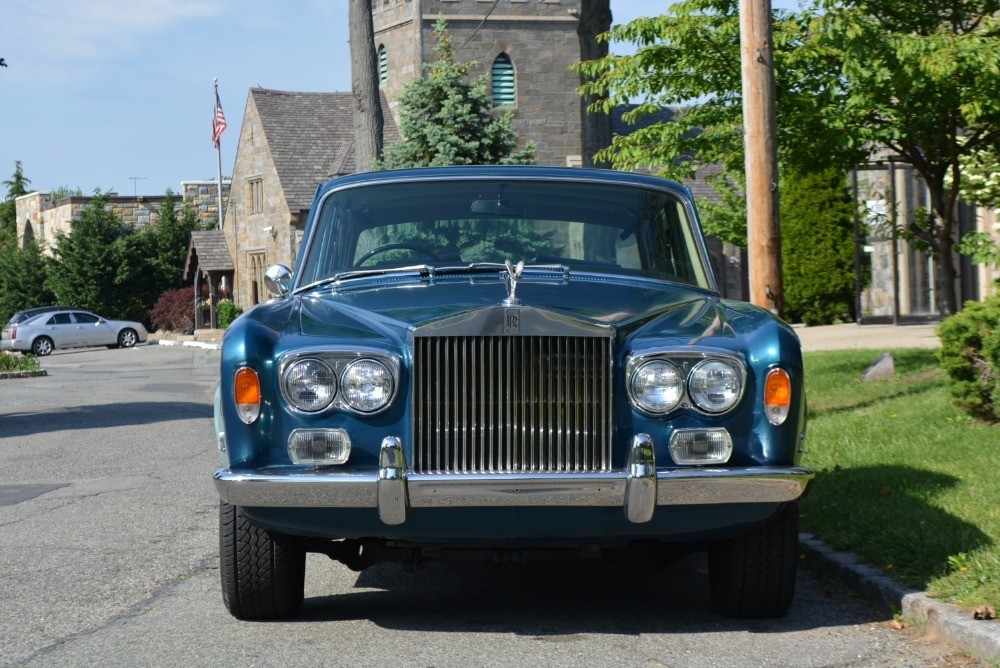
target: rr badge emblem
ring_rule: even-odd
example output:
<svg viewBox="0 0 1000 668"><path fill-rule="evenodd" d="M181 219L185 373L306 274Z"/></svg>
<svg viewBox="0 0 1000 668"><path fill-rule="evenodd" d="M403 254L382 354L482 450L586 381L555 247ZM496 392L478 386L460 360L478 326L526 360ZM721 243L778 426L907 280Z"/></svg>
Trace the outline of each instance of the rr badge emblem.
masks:
<svg viewBox="0 0 1000 668"><path fill-rule="evenodd" d="M512 334L519 334L519 325L520 309L516 308L504 308L504 333L509 335Z"/></svg>

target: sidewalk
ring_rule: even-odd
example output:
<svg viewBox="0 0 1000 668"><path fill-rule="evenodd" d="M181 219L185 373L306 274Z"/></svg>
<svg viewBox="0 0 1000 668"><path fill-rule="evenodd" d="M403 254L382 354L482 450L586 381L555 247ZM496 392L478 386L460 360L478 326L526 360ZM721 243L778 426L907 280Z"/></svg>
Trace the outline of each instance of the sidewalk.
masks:
<svg viewBox="0 0 1000 668"><path fill-rule="evenodd" d="M796 327L795 330L799 337L804 351L833 350L868 348L881 350L912 347L935 348L941 345L936 333L936 325L870 325L860 326L854 323L809 327Z"/></svg>

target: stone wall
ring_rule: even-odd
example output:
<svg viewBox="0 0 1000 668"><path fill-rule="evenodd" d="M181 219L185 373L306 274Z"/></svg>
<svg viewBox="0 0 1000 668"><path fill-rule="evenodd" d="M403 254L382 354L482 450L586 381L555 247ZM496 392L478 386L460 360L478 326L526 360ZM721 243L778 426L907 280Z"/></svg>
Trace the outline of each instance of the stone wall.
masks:
<svg viewBox="0 0 1000 668"><path fill-rule="evenodd" d="M15 199L18 242L23 246L26 235L41 243L45 252L50 255L58 233L68 235L71 231L73 222L79 218L82 209L90 203L93 197L69 197L52 201L48 193L34 192ZM139 228L156 221L158 208L165 201L165 196L149 196L125 197L109 196L106 208L114 213L127 227Z"/></svg>
<svg viewBox="0 0 1000 668"><path fill-rule="evenodd" d="M479 0L377 0L373 5L376 45L386 47L388 79L384 87L394 116L398 120L397 98L404 84L419 75L419 60L433 60L436 41L432 28L439 17L446 20L456 48L469 40L459 54L460 59L477 61L472 77L490 73L494 59L502 52L510 57L515 70L516 105L501 108L497 111L511 110L514 115L513 128L522 147L530 140L536 144L536 164L557 166L580 165L581 139L580 99L574 90L580 85L579 76L570 69L581 57L576 31L580 0L501 0L482 26L477 29L493 2Z"/></svg>
<svg viewBox="0 0 1000 668"><path fill-rule="evenodd" d="M218 180L204 180L200 181L181 181L181 196L185 205L193 207L202 228L212 227L216 225L218 220ZM222 189L223 202L228 201L230 195L231 181L223 180Z"/></svg>

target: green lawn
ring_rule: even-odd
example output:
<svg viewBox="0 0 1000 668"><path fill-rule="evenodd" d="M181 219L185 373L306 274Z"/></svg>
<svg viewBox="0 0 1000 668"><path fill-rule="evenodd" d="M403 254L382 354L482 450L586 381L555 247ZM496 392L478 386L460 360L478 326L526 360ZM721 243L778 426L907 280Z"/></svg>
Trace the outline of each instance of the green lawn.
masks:
<svg viewBox="0 0 1000 668"><path fill-rule="evenodd" d="M809 421L804 462L818 473L801 508L803 529L814 533L833 547L852 550L905 585L927 590L932 594L961 605L1000 604L1000 427L975 422L949 402L945 379L933 350L893 349L897 374L894 380L861 383L860 374L882 350L837 351L810 353L805 358Z"/></svg>

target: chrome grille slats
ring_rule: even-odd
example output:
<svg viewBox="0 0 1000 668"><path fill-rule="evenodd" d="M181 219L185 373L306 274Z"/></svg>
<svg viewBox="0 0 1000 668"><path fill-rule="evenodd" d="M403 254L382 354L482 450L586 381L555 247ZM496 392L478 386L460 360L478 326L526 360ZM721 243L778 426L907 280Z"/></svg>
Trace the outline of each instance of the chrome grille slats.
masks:
<svg viewBox="0 0 1000 668"><path fill-rule="evenodd" d="M611 411L612 341L610 337L583 336L434 336L414 338L413 471L427 473L486 473L610 471L612 430Z"/></svg>

